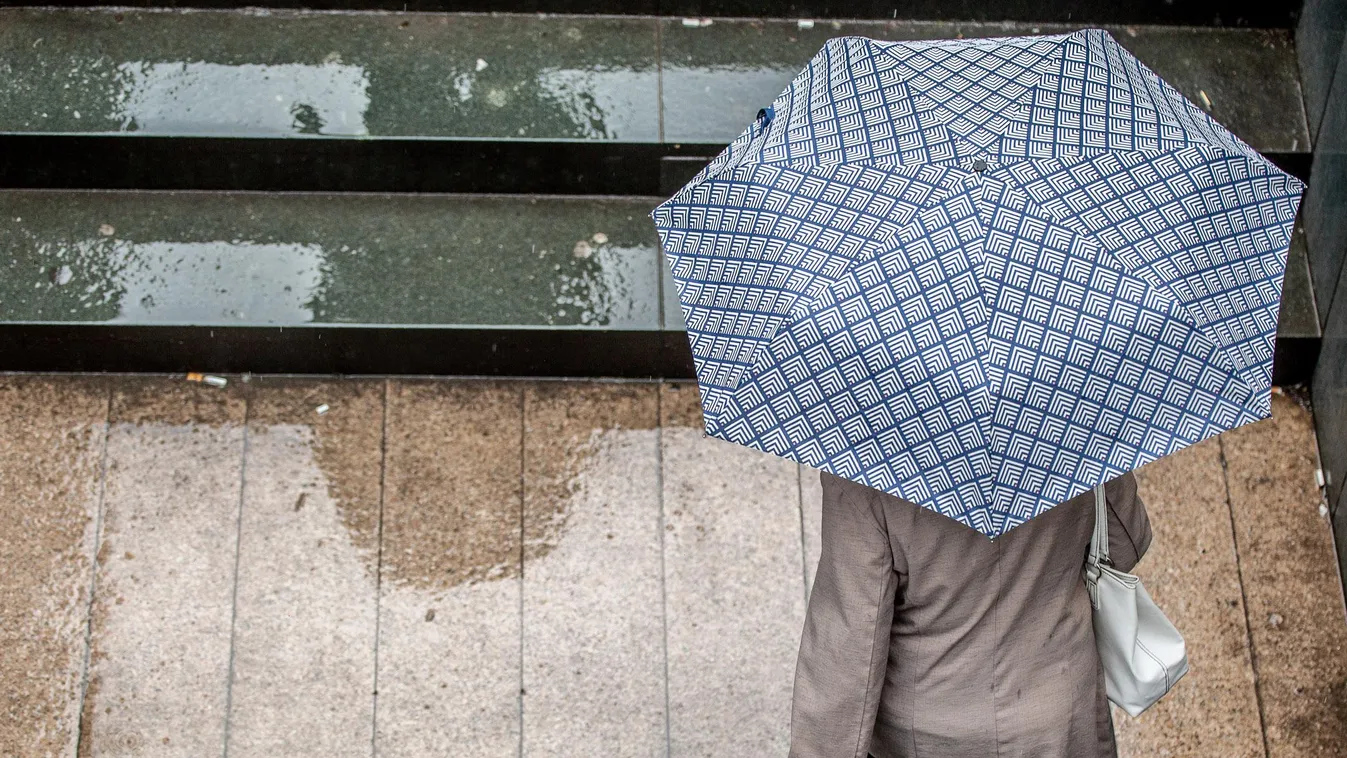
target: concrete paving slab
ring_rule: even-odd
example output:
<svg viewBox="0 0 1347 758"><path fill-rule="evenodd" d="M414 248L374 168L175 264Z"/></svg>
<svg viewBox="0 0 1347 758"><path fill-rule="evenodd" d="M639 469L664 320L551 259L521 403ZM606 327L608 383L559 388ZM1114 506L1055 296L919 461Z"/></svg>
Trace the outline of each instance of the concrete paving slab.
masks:
<svg viewBox="0 0 1347 758"><path fill-rule="evenodd" d="M800 464L801 487L801 507L803 530L805 577L807 591L811 589L821 555L822 490L819 470Z"/></svg>
<svg viewBox="0 0 1347 758"><path fill-rule="evenodd" d="M237 381L224 390L175 379L118 379L111 401L103 525L94 607L89 686L83 717L81 755L155 757L214 755L223 753L244 439L245 402Z"/></svg>
<svg viewBox="0 0 1347 758"><path fill-rule="evenodd" d="M388 396L376 716L376 750L383 757L442 755L493 758L518 754L520 746L521 654L520 619L522 388L518 383L479 381L392 381Z"/></svg>
<svg viewBox="0 0 1347 758"><path fill-rule="evenodd" d="M384 386L382 381L266 380L255 380L251 386L244 491L241 518L228 755L237 758L369 756L372 750L377 599L377 529L379 516Z"/></svg>
<svg viewBox="0 0 1347 758"><path fill-rule="evenodd" d="M1288 395L1274 392L1271 418L1222 435L1240 565L1248 603L1251 635L1270 758L1339 755L1347 741L1347 631L1340 582L1335 568L1331 526L1318 512L1321 497L1313 475L1318 465L1312 414Z"/></svg>
<svg viewBox="0 0 1347 758"><path fill-rule="evenodd" d="M73 756L76 748L85 658L91 568L96 550L96 531L109 390L103 381L54 377L0 377L0 567L0 721L0 756Z"/></svg>
<svg viewBox="0 0 1347 758"><path fill-rule="evenodd" d="M1251 757L1264 755L1245 617L1218 439L1211 439L1143 467L1137 473L1140 493L1146 505L1153 532L1153 543L1136 570L1153 598L1186 637L1191 672L1160 702L1135 720L1115 709L1115 724L1122 758L1150 758L1154 756L1195 756Z"/></svg>
<svg viewBox="0 0 1347 758"><path fill-rule="evenodd" d="M661 384L661 404L671 752L672 756L781 755L788 750L790 703L804 609L798 468L796 463L712 438L704 438L696 384Z"/></svg>
<svg viewBox="0 0 1347 758"><path fill-rule="evenodd" d="M523 755L528 756L663 756L667 754L664 627L656 384L541 382L525 385L523 636Z"/></svg>

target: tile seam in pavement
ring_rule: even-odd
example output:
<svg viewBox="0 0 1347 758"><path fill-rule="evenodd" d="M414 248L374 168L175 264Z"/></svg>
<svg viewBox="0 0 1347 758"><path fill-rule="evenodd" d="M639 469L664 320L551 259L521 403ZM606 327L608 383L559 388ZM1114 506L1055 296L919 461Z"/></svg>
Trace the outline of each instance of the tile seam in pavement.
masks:
<svg viewBox="0 0 1347 758"><path fill-rule="evenodd" d="M1259 662L1251 629L1248 595L1245 584L1237 530L1235 524L1234 511L1230 493L1228 462L1223 439L1218 434L1217 439L1227 513L1235 556L1236 576L1240 589L1244 620L1244 635L1250 661L1250 667L1253 674L1253 686L1259 722L1259 730L1262 743L1263 755L1267 758L1271 756L1259 667Z"/></svg>
<svg viewBox="0 0 1347 758"><path fill-rule="evenodd" d="M519 727L517 755L522 758L524 754L524 720L525 676L524 623L525 545L526 541L525 524L526 476L527 402L526 386L521 384L519 388L520 431L519 464L519 531L520 539L518 556L519 564L518 600L519 616L518 634L519 648L518 721Z"/></svg>
<svg viewBox="0 0 1347 758"><path fill-rule="evenodd" d="M388 402L390 379L384 379L382 383L380 458L378 520L376 527L375 614L374 649L372 692L371 757L378 758L378 704L380 636L381 628L383 541L384 511L387 461L387 436Z"/></svg>
<svg viewBox="0 0 1347 758"><path fill-rule="evenodd" d="M810 587L808 573L808 554L806 542L803 491L804 465L797 463L797 503L799 507L800 538L802 565L802 587L807 608Z"/></svg>
<svg viewBox="0 0 1347 758"><path fill-rule="evenodd" d="M75 755L79 757L85 723L85 704L88 692L92 645L94 599L97 588L98 554L101 549L106 482L113 386L109 381L106 386L105 413L103 423L103 436L100 456L98 492L94 528L84 634L84 648L81 666L79 694L76 713L76 725L74 739Z"/></svg>
<svg viewBox="0 0 1347 758"><path fill-rule="evenodd" d="M662 385L656 385L656 422L655 426L657 491L658 499L657 530L659 536L660 558L660 584L663 639L663 675L666 757L672 755L669 679L668 610L667 585L667 574L665 550L664 487L663 424L662 398L663 392Z"/></svg>
<svg viewBox="0 0 1347 758"><path fill-rule="evenodd" d="M222 756L228 758L230 744L232 713L232 688L235 672L235 661L237 634L238 587L239 583L243 513L246 494L246 479L249 444L249 424L253 401L252 392L245 393L242 426L242 435L238 505L236 513L236 536L234 569L232 578L230 635L224 710L223 741Z"/></svg>

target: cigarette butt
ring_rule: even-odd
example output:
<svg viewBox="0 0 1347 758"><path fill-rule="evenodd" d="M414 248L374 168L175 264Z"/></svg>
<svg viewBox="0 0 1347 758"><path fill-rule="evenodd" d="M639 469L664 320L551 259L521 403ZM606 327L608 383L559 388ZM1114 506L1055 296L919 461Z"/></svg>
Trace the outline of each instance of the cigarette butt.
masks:
<svg viewBox="0 0 1347 758"><path fill-rule="evenodd" d="M210 375L197 372L190 372L186 374L186 380L191 382L202 383L215 387L220 388L227 386L228 380L223 377L215 375Z"/></svg>
<svg viewBox="0 0 1347 758"><path fill-rule="evenodd" d="M315 408L315 412L320 415L326 414L330 410L330 406L325 403L320 405Z"/></svg>

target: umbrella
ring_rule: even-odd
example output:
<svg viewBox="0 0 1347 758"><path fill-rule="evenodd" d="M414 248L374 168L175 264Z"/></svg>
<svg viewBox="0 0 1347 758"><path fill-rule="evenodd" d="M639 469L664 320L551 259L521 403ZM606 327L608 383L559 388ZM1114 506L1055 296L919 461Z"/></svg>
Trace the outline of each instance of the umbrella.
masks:
<svg viewBox="0 0 1347 758"><path fill-rule="evenodd" d="M930 508L994 538L1065 500L1150 461L1269 414L1271 369L1286 253L1304 183L1286 174L1154 74L1103 30L1087 29L1065 35L888 43L860 37L832 38L752 124L686 186L652 212L688 327L707 434L828 471Z"/></svg>

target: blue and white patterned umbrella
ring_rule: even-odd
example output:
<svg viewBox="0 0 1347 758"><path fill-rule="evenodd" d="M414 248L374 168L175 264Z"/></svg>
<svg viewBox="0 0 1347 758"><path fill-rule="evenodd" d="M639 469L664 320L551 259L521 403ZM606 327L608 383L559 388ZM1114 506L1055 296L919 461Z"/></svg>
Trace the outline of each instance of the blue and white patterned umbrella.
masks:
<svg viewBox="0 0 1347 758"><path fill-rule="evenodd" d="M708 434L804 463L918 503L994 537L1095 485L1213 435L1268 416L1273 352L1289 235L1303 187L1165 83L1101 29L1051 36L888 43L857 37L833 38L752 125L686 186L652 213L683 305Z"/></svg>

